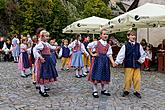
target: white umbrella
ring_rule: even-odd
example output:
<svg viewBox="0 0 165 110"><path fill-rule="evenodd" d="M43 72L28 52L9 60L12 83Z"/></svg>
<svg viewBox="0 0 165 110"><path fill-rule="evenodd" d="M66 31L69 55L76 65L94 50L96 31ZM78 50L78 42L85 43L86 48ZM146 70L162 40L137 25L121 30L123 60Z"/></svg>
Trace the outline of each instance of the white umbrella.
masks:
<svg viewBox="0 0 165 110"><path fill-rule="evenodd" d="M165 25L165 5L162 5L150 3L146 3L146 4L137 8L126 13L112 19L106 24L102 27L105 28L106 28L110 30L117 29L128 28L126 29L133 28L149 28L160 27L164 27ZM148 36L149 38L149 33Z"/></svg>
<svg viewBox="0 0 165 110"><path fill-rule="evenodd" d="M100 30L104 24L105 24L110 20L94 16L91 17L87 18L74 22L70 25L69 25L65 28L63 29L63 33L84 33L95 34L99 34L100 32Z"/></svg>

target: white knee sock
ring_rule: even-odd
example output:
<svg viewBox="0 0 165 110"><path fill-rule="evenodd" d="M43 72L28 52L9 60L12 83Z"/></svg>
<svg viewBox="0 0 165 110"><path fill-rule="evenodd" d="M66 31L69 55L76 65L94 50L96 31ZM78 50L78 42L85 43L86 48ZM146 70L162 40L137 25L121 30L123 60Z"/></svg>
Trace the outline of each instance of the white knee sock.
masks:
<svg viewBox="0 0 165 110"><path fill-rule="evenodd" d="M24 76L25 76L25 71L21 71L21 75Z"/></svg>
<svg viewBox="0 0 165 110"><path fill-rule="evenodd" d="M40 88L41 92L45 92L45 88L44 85L40 85Z"/></svg>
<svg viewBox="0 0 165 110"><path fill-rule="evenodd" d="M105 93L107 92L108 94L109 88L109 84L102 84L101 83L102 91L106 90Z"/></svg>
<svg viewBox="0 0 165 110"><path fill-rule="evenodd" d="M103 92L105 89L105 88L104 84L101 84L101 88Z"/></svg>
<svg viewBox="0 0 165 110"><path fill-rule="evenodd" d="M83 70L81 69L79 69L79 75L82 75L83 74Z"/></svg>
<svg viewBox="0 0 165 110"><path fill-rule="evenodd" d="M16 61L16 57L14 57L14 61Z"/></svg>
<svg viewBox="0 0 165 110"><path fill-rule="evenodd" d="M79 70L77 68L76 70L76 74L78 77L79 73Z"/></svg>
<svg viewBox="0 0 165 110"><path fill-rule="evenodd" d="M97 84L93 84L93 92L96 92L97 90Z"/></svg>

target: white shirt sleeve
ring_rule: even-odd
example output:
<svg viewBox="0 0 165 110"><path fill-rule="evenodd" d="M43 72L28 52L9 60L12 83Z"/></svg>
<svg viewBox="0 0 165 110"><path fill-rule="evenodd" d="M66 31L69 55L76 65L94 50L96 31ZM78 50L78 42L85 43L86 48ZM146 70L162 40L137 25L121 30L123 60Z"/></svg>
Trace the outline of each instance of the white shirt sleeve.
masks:
<svg viewBox="0 0 165 110"><path fill-rule="evenodd" d="M31 54L31 50L32 48L31 47L27 49L27 53L30 54Z"/></svg>
<svg viewBox="0 0 165 110"><path fill-rule="evenodd" d="M126 48L125 50L125 45L123 45L118 54L116 58L115 62L118 66L118 64L122 64L124 59L125 59L125 52Z"/></svg>
<svg viewBox="0 0 165 110"><path fill-rule="evenodd" d="M75 47L75 41L74 41L72 42L68 45L68 48L71 49Z"/></svg>
<svg viewBox="0 0 165 110"><path fill-rule="evenodd" d="M59 56L59 59L62 55L62 47L59 52L58 58Z"/></svg>
<svg viewBox="0 0 165 110"><path fill-rule="evenodd" d="M89 53L87 52L83 43L79 44L81 45L81 50L84 54L85 52L88 57L89 55Z"/></svg>
<svg viewBox="0 0 165 110"><path fill-rule="evenodd" d="M70 48L70 54L68 55L72 55L72 50Z"/></svg>
<svg viewBox="0 0 165 110"><path fill-rule="evenodd" d="M17 44L21 43L20 42L18 38L17 39Z"/></svg>
<svg viewBox="0 0 165 110"><path fill-rule="evenodd" d="M57 47L58 46L53 46L48 43L45 44L48 45L50 48L51 49L55 50Z"/></svg>
<svg viewBox="0 0 165 110"><path fill-rule="evenodd" d="M2 50L5 51L3 50L7 49L6 43L4 42Z"/></svg>
<svg viewBox="0 0 165 110"><path fill-rule="evenodd" d="M107 55L108 57L112 56L113 52L112 53L112 49L110 45L109 48L107 52Z"/></svg>
<svg viewBox="0 0 165 110"><path fill-rule="evenodd" d="M140 44L140 54L141 56L138 61L139 62L142 64L145 60L146 56L145 51L144 51L142 46Z"/></svg>
<svg viewBox="0 0 165 110"><path fill-rule="evenodd" d="M41 54L38 52L41 51L44 47L44 46L41 42L37 44L33 49L34 57L37 58L41 57Z"/></svg>
<svg viewBox="0 0 165 110"><path fill-rule="evenodd" d="M152 51L149 55L149 59L152 60Z"/></svg>
<svg viewBox="0 0 165 110"><path fill-rule="evenodd" d="M87 47L88 48L94 49L97 45L97 41L92 41L94 42L89 43Z"/></svg>

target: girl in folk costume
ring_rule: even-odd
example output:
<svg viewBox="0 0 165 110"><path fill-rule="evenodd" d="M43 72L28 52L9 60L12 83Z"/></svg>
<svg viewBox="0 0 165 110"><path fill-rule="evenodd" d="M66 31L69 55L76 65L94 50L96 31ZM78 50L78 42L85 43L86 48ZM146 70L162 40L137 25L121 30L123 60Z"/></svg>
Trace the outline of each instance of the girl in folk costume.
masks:
<svg viewBox="0 0 165 110"><path fill-rule="evenodd" d="M4 44L2 49L5 53L4 61L11 61L12 59L12 55L11 54L12 48L11 39L9 38L7 38L5 43Z"/></svg>
<svg viewBox="0 0 165 110"><path fill-rule="evenodd" d="M63 57L61 58L62 62L62 64L61 67L62 65L61 70L69 70L69 64L71 52L69 48L68 47L68 40L66 39L64 39L64 43L60 50L59 55L59 57ZM64 68L65 66L66 64L66 69Z"/></svg>
<svg viewBox="0 0 165 110"><path fill-rule="evenodd" d="M20 52L21 52L19 57L18 68L19 69L21 70L21 77L27 77L26 73L25 75L25 71L27 68L28 70L30 66L29 63L29 56L27 52L27 38L25 37L24 36L21 40L22 42L20 46Z"/></svg>
<svg viewBox="0 0 165 110"><path fill-rule="evenodd" d="M12 48L13 46L12 54L14 59L14 63L17 63L18 62L19 50L19 43L20 43L19 39L18 39L16 34L15 34L13 39L12 40Z"/></svg>
<svg viewBox="0 0 165 110"><path fill-rule="evenodd" d="M89 79L93 84L93 94L92 94L94 98L98 98L99 97L97 88L97 84L100 83L101 83L101 89L102 87L101 94L108 96L110 96L110 93L108 92L110 79L110 60L114 67L114 61L112 55L112 51L111 47L107 42L106 40L108 39L108 34L107 36L106 30L103 29L101 32L100 37L101 39L98 41L96 41L89 43L87 47L89 52L92 57L94 57L94 64L92 64L92 68L89 75ZM96 49L96 52L94 53L93 54L91 50L94 48Z"/></svg>
<svg viewBox="0 0 165 110"><path fill-rule="evenodd" d="M52 61L50 49L56 49L56 46L52 46L47 42L49 38L49 34L46 30L42 30L39 35L40 36L40 40L36 46L35 46L33 51L34 53L35 58L36 58L35 64L36 68L35 66L36 80L38 85L39 83L40 87L39 93L44 97L48 97L49 96L46 91L45 85L50 83L56 81L56 79L58 76L57 71L54 64L53 63L53 59Z"/></svg>
<svg viewBox="0 0 165 110"><path fill-rule="evenodd" d="M82 59L82 53L85 53L88 57L89 55L84 46L83 43L80 42L81 38L81 36L82 35L78 34L75 36L76 38L72 43L67 46L71 49L72 49L72 55L71 62L71 66L76 68L76 77L79 78L84 77L85 76L82 69L84 66Z"/></svg>
<svg viewBox="0 0 165 110"><path fill-rule="evenodd" d="M144 63L145 70L148 70L146 71L150 70L150 63L152 59L152 52L150 48L151 46L148 44L146 47L145 54L146 52L146 57Z"/></svg>

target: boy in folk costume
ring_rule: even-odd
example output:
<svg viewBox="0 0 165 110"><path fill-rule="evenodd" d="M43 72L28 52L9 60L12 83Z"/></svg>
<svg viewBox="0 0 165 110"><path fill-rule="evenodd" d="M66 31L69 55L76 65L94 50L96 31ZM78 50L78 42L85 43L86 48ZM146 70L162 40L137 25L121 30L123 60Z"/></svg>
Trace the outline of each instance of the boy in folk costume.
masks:
<svg viewBox="0 0 165 110"><path fill-rule="evenodd" d="M76 68L76 78L80 78L85 76L83 70L82 69L84 66L82 59L82 53L85 53L88 57L89 55L89 54L86 50L83 44L83 43L80 42L81 38L81 35L80 34L76 34L75 39L72 43L67 46L71 49L72 49L72 53L71 64L72 67Z"/></svg>
<svg viewBox="0 0 165 110"><path fill-rule="evenodd" d="M145 53L141 45L135 41L136 39L136 35L135 31L130 31L127 33L127 37L129 41L123 45L118 54L115 62L115 66L119 65L117 64L122 64L124 60L124 90L124 91L122 95L124 97L128 95L129 95L129 93L132 83L133 82L135 93L134 91L134 95L138 97L139 98L141 98L140 89L141 74L140 71L141 64L145 61Z"/></svg>
<svg viewBox="0 0 165 110"><path fill-rule="evenodd" d="M71 52L69 48L68 47L68 40L66 39L64 39L64 43L60 50L59 55L59 57L63 57L61 59L62 63L61 67L62 65L61 70L69 70L69 64ZM64 68L65 66L66 64L66 69Z"/></svg>
<svg viewBox="0 0 165 110"><path fill-rule="evenodd" d="M90 61L90 56L86 56L84 53L82 56L84 64L84 72L87 76L87 73L89 73ZM90 37L88 36L84 38L83 43L85 47L85 48L88 52L87 47L88 43L89 44Z"/></svg>
<svg viewBox="0 0 165 110"><path fill-rule="evenodd" d="M89 75L89 79L93 84L93 94L92 94L94 98L98 98L99 97L97 88L97 84L100 83L101 83L102 91L101 89L101 94L103 95L110 96L110 94L108 90L110 79L110 60L113 65L114 65L114 61L112 55L112 51L111 47L107 42L108 36L105 29L104 28L101 32L100 37L101 39L98 41L96 41L89 43L87 47L89 52L92 57L94 57L94 64L92 64L92 68ZM92 51L95 47L96 51L94 54Z"/></svg>
<svg viewBox="0 0 165 110"><path fill-rule="evenodd" d="M38 85L39 83L40 87L39 93L44 97L48 97L50 95L48 95L46 90L45 85L50 83L56 81L58 76L57 71L54 64L53 63L53 59L52 61L50 49L56 49L56 46L52 46L47 42L49 38L49 33L45 30L40 30L40 35L39 33L40 39L40 40L36 46L35 46L33 51L34 53L35 59L36 57L35 66L36 66L35 68L36 80Z"/></svg>
<svg viewBox="0 0 165 110"><path fill-rule="evenodd" d="M30 64L31 68L32 78L33 84L36 84L36 79L34 71L35 58L34 57L33 50L36 45L38 41L38 38L35 34L32 38L32 46L30 52Z"/></svg>
<svg viewBox="0 0 165 110"><path fill-rule="evenodd" d="M52 46L56 46L58 47L54 50L55 49L51 49L51 57L55 66L56 66L57 60L56 55L57 57L56 52L59 48L58 45L54 44L56 43L55 40L56 39L51 39L50 42L51 47Z"/></svg>
<svg viewBox="0 0 165 110"><path fill-rule="evenodd" d="M22 42L20 46L20 54L18 64L18 69L22 70L21 71L21 77L26 77L29 76L25 74L25 70L30 68L29 60L29 56L27 50L28 52L27 43L27 38L26 37L22 37L21 42Z"/></svg>

